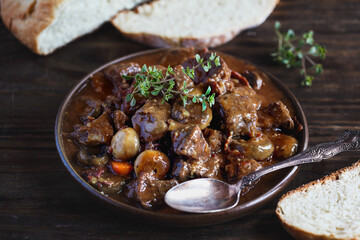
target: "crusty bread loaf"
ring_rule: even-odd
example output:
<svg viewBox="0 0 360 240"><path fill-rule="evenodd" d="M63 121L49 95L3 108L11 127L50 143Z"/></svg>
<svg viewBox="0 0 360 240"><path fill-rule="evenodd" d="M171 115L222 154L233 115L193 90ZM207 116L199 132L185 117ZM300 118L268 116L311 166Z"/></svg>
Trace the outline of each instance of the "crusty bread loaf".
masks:
<svg viewBox="0 0 360 240"><path fill-rule="evenodd" d="M119 10L130 9L143 0L1 0L1 15L4 23L11 32L23 43L36 53L44 55L51 53L57 48L62 46L74 39L80 36L90 32L97 28L103 23L115 15Z"/></svg>
<svg viewBox="0 0 360 240"><path fill-rule="evenodd" d="M188 47L192 46L197 47L213 47L224 43L230 40L240 32L248 28L254 27L262 23L270 14L276 5L277 0L174 0L159 0L138 6L134 11L120 11L112 21L113 25L123 34L128 37L143 43L158 47L179 46Z"/></svg>
<svg viewBox="0 0 360 240"><path fill-rule="evenodd" d="M305 185L284 195L280 200L277 207L276 212L287 231L297 239L337 239L360 240L360 161L350 167L342 169L330 175L318 180Z"/></svg>

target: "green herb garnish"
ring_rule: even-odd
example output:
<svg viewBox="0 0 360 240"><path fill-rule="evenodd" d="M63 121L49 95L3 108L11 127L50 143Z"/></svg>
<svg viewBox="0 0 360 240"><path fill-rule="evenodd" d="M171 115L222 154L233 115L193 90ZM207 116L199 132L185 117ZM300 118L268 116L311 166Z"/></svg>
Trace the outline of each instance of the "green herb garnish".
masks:
<svg viewBox="0 0 360 240"><path fill-rule="evenodd" d="M325 47L315 43L313 36L314 32L311 30L300 37L296 36L294 31L290 29L285 33L280 32L281 24L277 20L275 23L275 32L278 38L278 47L277 52L271 54L274 60L284 65L288 68L294 67L297 68L301 68L300 73L303 77L301 84L303 86L311 86L315 76L309 74L309 73L318 75L322 73L323 69L322 64L317 63L310 57L320 58L324 60L326 56L326 51ZM307 63L311 65L311 67L307 69Z"/></svg>
<svg viewBox="0 0 360 240"><path fill-rule="evenodd" d="M165 75L163 74L161 70L151 66L147 67L144 63L142 67L141 72L136 74L135 76L122 75L126 80L130 80L134 79L135 83L132 92L126 96L125 100L132 106L136 105L136 100L134 96L138 94L148 98L155 96L162 96L162 102L168 101L175 96L180 96L185 107L188 102L188 100L194 103L202 103L202 111L205 111L208 103L211 108L215 102L215 93L211 93L211 87L209 86L204 94L197 96L189 94L189 89L184 80L181 90L174 90L175 82L175 74L172 67L168 66ZM188 67L183 69L183 74L188 76L193 80L195 77L195 69L202 67L206 73L212 68L212 61L216 67L221 66L219 56L216 56L216 52L211 54L208 60L205 60L196 53L195 58L198 64L190 68Z"/></svg>

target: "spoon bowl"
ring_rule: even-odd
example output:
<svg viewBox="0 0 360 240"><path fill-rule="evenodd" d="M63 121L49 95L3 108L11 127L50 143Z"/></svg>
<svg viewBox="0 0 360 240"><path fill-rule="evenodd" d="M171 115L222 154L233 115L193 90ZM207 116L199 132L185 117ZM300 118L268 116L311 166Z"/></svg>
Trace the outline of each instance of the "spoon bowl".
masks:
<svg viewBox="0 0 360 240"><path fill-rule="evenodd" d="M180 184L168 191L165 197L165 202L171 207L182 211L195 213L214 212L222 211L233 207L237 205L239 201L239 192L235 185L231 185L225 182L215 179L205 178L201 178L184 182ZM206 206L206 209L203 207Z"/></svg>

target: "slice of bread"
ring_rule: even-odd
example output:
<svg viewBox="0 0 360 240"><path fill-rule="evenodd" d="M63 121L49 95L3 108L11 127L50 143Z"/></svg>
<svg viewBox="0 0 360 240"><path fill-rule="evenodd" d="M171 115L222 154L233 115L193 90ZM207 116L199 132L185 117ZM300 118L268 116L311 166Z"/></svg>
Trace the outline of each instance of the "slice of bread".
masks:
<svg viewBox="0 0 360 240"><path fill-rule="evenodd" d="M321 179L307 184L284 195L280 200L277 207L276 212L285 228L291 235L297 239L349 239L353 240L360 239L360 160L352 166L342 169L332 174Z"/></svg>
<svg viewBox="0 0 360 240"><path fill-rule="evenodd" d="M48 54L78 37L94 30L114 16L119 10L130 9L143 0L1 0L1 15L4 23L11 32L24 44L36 53L44 55Z"/></svg>
<svg viewBox="0 0 360 240"><path fill-rule="evenodd" d="M277 0L159 0L138 6L134 11L120 11L112 21L113 25L124 35L138 41L152 46L159 47L179 46L186 47L214 47L230 40L243 30L259 25L269 16L277 4Z"/></svg>

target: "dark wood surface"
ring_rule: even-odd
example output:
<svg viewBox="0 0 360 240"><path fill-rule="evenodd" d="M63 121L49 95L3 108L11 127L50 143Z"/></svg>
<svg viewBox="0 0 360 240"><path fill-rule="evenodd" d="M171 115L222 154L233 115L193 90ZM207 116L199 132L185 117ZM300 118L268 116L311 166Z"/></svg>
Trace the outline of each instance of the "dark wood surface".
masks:
<svg viewBox="0 0 360 240"><path fill-rule="evenodd" d="M110 24L106 24L96 31L75 41L46 57L35 55L16 40L0 21L0 239L241 239L292 239L280 224L274 212L279 196L258 211L234 221L207 227L183 228L156 226L138 222L130 222L127 216L117 214L97 203L73 181L61 162L55 146L54 135L54 124L57 111L63 99L72 86L82 77L97 67L116 58L139 51L149 49L149 47L123 38ZM216 49L248 60L272 73L283 81L296 96L302 105L309 123L310 133L310 145L333 140L344 130L360 127L360 2L356 0L337 1L333 0L301 0L285 1L280 3L267 21L258 28L242 33L230 42ZM299 87L298 70L288 70L273 63L269 55L276 47L273 29L275 19L281 21L284 29L292 28L297 32L303 32L313 28L315 32L315 39L328 48L328 55L324 65L325 71L323 75L317 78L311 88ZM348 152L339 155L330 160L318 164L303 166L286 191L323 176L343 167L348 166L360 159L360 152Z"/></svg>

